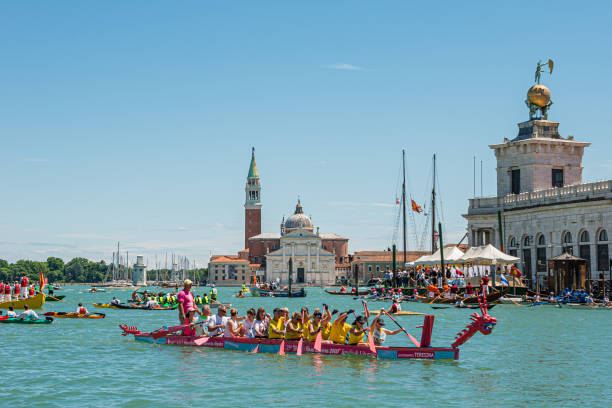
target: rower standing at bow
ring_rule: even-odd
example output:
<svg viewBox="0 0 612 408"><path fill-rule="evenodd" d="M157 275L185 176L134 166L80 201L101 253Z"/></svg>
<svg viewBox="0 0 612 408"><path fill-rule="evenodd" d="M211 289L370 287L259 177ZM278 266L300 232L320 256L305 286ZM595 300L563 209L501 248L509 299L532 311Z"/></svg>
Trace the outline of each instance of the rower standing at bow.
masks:
<svg viewBox="0 0 612 408"><path fill-rule="evenodd" d="M195 304L195 300L191 289L193 282L187 278L184 282L184 289L178 293L178 299L179 319L181 324L193 324L194 318L196 312L201 316L201 312Z"/></svg>

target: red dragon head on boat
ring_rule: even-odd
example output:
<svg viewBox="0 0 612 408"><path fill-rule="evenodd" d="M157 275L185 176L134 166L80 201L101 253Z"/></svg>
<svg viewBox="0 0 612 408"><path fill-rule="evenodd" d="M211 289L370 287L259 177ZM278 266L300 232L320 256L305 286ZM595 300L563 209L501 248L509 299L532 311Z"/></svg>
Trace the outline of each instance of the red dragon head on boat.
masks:
<svg viewBox="0 0 612 408"><path fill-rule="evenodd" d="M463 344L479 331L484 335L488 335L491 334L494 328L497 323L497 319L489 315L488 314L486 299L486 295L483 294L482 301L479 295L477 293L477 298L482 314L482 316L476 312L471 315L472 323L456 335L455 341L451 346L455 348Z"/></svg>

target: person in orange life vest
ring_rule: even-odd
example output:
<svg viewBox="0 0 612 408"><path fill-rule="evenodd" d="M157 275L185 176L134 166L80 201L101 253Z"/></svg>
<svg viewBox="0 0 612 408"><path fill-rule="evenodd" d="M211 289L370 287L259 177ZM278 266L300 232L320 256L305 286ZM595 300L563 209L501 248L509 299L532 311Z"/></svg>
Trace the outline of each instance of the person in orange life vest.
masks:
<svg viewBox="0 0 612 408"><path fill-rule="evenodd" d="M79 303L77 309L77 314L87 314L89 313L87 309L83 305L82 303Z"/></svg>
<svg viewBox="0 0 612 408"><path fill-rule="evenodd" d="M24 299L28 297L28 293L27 289L28 285L28 279L24 274L21 279L20 285L21 287L21 291L20 291L22 299Z"/></svg>

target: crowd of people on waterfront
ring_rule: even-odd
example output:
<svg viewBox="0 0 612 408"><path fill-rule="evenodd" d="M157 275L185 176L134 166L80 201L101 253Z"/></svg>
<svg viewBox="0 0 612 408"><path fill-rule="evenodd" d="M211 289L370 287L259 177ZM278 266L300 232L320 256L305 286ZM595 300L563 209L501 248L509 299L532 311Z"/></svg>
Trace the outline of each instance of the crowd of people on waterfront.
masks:
<svg viewBox="0 0 612 408"><path fill-rule="evenodd" d="M0 282L0 303L26 299L34 296L39 293L39 288L37 283L33 283L28 280L27 276L23 275L21 279L12 283L8 283Z"/></svg>
<svg viewBox="0 0 612 408"><path fill-rule="evenodd" d="M191 291L192 284L191 280L185 280L183 289L177 296L180 324L190 326L183 329L183 335L201 335L231 337L260 338L314 341L320 333L322 343L326 342L338 344L365 345L367 335L372 336L375 345L383 345L387 335L395 335L403 329L392 331L385 328L385 322L382 316L382 311L374 317L371 326L366 326L370 316L366 306L363 315L357 315L353 309L342 312L332 310L325 305L322 310L318 307L311 312L305 307L291 313L288 308L274 308L271 314L261 307L256 310L252 308L248 310L244 316L240 316L237 310L233 308L229 309L222 305L218 305L217 312L214 316L209 305L204 305L199 308Z"/></svg>

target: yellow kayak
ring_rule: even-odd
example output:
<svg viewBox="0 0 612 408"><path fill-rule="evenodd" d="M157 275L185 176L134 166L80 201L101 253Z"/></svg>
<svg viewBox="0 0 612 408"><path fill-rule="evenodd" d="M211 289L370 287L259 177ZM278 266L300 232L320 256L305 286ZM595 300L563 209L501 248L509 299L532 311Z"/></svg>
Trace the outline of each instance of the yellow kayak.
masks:
<svg viewBox="0 0 612 408"><path fill-rule="evenodd" d="M408 311L397 311L399 312L391 313L389 314L393 315L406 316L410 316L425 315L425 313L421 313ZM373 310L375 311L370 311L370 316L377 314L378 314L382 311L378 310Z"/></svg>
<svg viewBox="0 0 612 408"><path fill-rule="evenodd" d="M15 309L23 309L26 303L30 309L41 309L45 302L46 294L40 293L32 297L26 299L18 300L7 302L0 303L0 309L8 309L10 305Z"/></svg>

